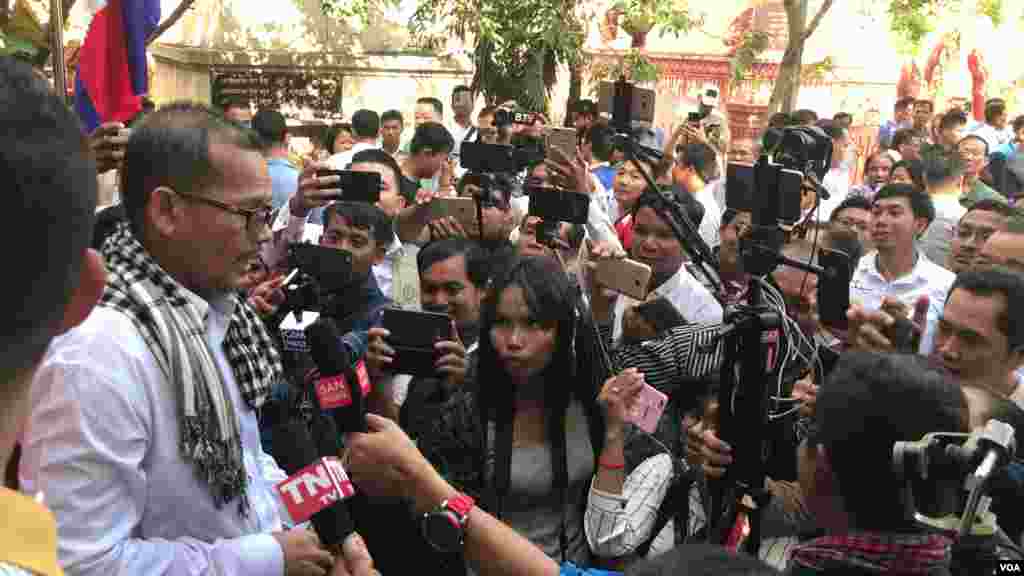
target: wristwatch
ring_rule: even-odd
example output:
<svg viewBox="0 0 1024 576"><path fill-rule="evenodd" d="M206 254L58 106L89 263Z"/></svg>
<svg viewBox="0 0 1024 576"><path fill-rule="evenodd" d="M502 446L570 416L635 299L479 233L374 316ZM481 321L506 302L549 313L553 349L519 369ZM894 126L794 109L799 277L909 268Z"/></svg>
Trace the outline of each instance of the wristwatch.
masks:
<svg viewBox="0 0 1024 576"><path fill-rule="evenodd" d="M461 493L454 497L441 502L440 506L421 517L421 529L424 539L436 550L443 553L451 553L461 550L464 542L465 529L468 522L468 514L475 505L475 501L469 496Z"/></svg>

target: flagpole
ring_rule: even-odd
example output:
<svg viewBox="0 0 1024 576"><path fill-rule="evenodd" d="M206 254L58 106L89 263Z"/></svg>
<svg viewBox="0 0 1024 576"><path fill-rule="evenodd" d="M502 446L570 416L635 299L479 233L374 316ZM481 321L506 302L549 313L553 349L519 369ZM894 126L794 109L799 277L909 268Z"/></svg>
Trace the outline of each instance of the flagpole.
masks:
<svg viewBox="0 0 1024 576"><path fill-rule="evenodd" d="M55 90L65 102L67 98L67 80L65 67L64 52L63 26L64 20L62 0L50 0L50 11L51 53Z"/></svg>

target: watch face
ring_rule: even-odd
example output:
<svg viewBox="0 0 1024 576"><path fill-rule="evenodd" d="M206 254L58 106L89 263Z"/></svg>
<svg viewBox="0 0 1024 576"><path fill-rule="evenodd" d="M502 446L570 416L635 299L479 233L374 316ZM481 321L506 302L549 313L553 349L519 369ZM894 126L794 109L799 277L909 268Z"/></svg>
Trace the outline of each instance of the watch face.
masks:
<svg viewBox="0 0 1024 576"><path fill-rule="evenodd" d="M448 512L434 512L424 516L422 520L423 535L427 542L441 552L453 552L459 550L462 545L462 530L454 516Z"/></svg>

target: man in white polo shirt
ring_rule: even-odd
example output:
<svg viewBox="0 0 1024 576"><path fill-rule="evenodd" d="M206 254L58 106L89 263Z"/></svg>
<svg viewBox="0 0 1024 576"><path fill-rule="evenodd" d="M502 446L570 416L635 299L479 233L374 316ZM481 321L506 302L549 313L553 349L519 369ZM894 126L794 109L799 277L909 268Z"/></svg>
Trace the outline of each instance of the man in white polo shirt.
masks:
<svg viewBox="0 0 1024 576"><path fill-rule="evenodd" d="M646 192L638 199L634 217L633 237L630 252L630 257L651 267L653 271L648 299L666 297L687 321L692 323L721 322L723 318L723 308L708 289L686 269L686 249L676 237L670 225L666 220L665 205L666 200L659 194ZM613 340L618 340L622 333L622 321L625 309L638 303L631 298L620 294L614 306ZM685 203L683 207L692 221L697 211L689 210ZM687 198L687 204L697 204L692 198ZM699 227L699 222L695 220L694 225Z"/></svg>
<svg viewBox="0 0 1024 576"><path fill-rule="evenodd" d="M953 273L930 261L916 246L916 239L924 233L934 217L935 211L930 198L923 192L908 184L892 184L881 188L873 203L872 239L877 248L861 259L853 275L850 287L851 300L869 310L879 309L885 297L895 298L912 310L920 296L928 296L929 302L926 324L920 347L921 353L928 354L932 350L937 322L942 312L946 297L955 278Z"/></svg>

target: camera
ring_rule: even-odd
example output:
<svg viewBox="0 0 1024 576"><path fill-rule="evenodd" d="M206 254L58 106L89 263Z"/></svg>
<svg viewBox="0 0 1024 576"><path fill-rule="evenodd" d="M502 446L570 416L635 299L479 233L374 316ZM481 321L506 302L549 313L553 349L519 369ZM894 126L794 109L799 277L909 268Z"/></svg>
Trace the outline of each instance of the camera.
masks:
<svg viewBox="0 0 1024 576"><path fill-rule="evenodd" d="M302 352L308 351L305 341L304 328L322 314L334 306L336 296L355 281L352 265L352 254L346 251L307 243L302 243L289 246L289 264L294 270L282 288L286 300L279 308L274 317L282 335L285 350Z"/></svg>
<svg viewBox="0 0 1024 576"><path fill-rule="evenodd" d="M638 122L653 123L655 115L655 90L639 88L623 80L616 82L602 82L599 86L599 94L598 111L612 116L613 127L617 132L627 134L631 132L633 124Z"/></svg>
<svg viewBox="0 0 1024 576"><path fill-rule="evenodd" d="M763 147L772 156L774 161L785 168L797 171L803 174L814 174L819 180L823 179L831 167L833 148L832 139L820 128L812 126L798 126L781 129L769 128L763 137Z"/></svg>
<svg viewBox="0 0 1024 576"><path fill-rule="evenodd" d="M533 124L535 117L533 113L514 111L503 108L495 110L493 124L499 128L513 124L529 125Z"/></svg>

